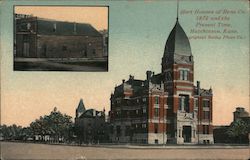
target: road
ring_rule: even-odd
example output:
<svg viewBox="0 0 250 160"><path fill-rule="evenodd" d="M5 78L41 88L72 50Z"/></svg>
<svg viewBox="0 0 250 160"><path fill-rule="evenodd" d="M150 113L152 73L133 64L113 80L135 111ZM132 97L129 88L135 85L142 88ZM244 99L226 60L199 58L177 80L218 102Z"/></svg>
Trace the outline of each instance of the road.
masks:
<svg viewBox="0 0 250 160"><path fill-rule="evenodd" d="M144 159L151 160L164 160L168 159L181 160L185 159L200 160L204 159L208 160L212 159L221 160L246 160L250 157L249 148L248 146L240 147L202 147L198 146L196 147L192 146L174 147L164 147L160 146L154 148L145 146L140 148L141 147L112 146L100 147L76 146L54 145L41 144L23 143L1 142L1 156L3 160L8 159L26 159L39 160L43 159L72 160L90 160L95 159L102 160L100 159L109 160L140 160Z"/></svg>

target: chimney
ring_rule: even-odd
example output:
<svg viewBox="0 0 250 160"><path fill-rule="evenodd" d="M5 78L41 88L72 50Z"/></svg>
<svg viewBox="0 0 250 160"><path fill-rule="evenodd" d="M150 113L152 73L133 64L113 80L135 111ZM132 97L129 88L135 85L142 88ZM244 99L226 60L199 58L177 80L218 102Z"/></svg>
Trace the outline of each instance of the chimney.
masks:
<svg viewBox="0 0 250 160"><path fill-rule="evenodd" d="M130 75L129 74L129 79L132 80L134 80L134 76Z"/></svg>
<svg viewBox="0 0 250 160"><path fill-rule="evenodd" d="M197 94L200 95L200 81L197 81Z"/></svg>
<svg viewBox="0 0 250 160"><path fill-rule="evenodd" d="M125 83L125 79L122 79L122 83Z"/></svg>
<svg viewBox="0 0 250 160"><path fill-rule="evenodd" d="M148 81L151 77L152 73L151 71L147 71L146 73L147 79Z"/></svg>

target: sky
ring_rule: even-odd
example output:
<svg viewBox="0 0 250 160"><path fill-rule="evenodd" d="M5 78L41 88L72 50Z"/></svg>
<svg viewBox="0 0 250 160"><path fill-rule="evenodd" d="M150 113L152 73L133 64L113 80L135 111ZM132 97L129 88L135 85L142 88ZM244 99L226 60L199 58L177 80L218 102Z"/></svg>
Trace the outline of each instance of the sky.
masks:
<svg viewBox="0 0 250 160"><path fill-rule="evenodd" d="M89 23L94 26L97 30L101 30L109 28L108 27L108 7L88 7L70 6L72 7L53 6L47 7L49 6L16 6L14 9L15 13L20 14L26 14L36 16L41 18L45 18L72 22L87 23Z"/></svg>
<svg viewBox="0 0 250 160"><path fill-rule="evenodd" d="M146 79L146 70L151 70L158 74L161 70L161 59L163 55L165 44L169 34L176 22L176 1L120 1L116 2L104 1L76 1L37 1L33 2L29 1L8 1L1 4L1 21L0 25L1 31L1 123L10 125L14 123L23 126L27 126L33 121L43 115L48 114L56 107L62 112L74 117L76 108L81 98L82 98L87 109L92 108L99 110L105 108L106 112L110 110L110 96L113 91L115 86L121 84L122 79L128 79L130 74L135 76L136 79ZM13 5L44 5L53 5L78 6L71 12L57 12L57 10L43 11L35 14L43 15L49 14L49 18L63 17L66 20L78 21L85 14L73 15L84 11L79 6L88 5L109 6L109 72L67 72L17 71L13 71ZM244 14L211 15L215 17L222 16L227 16L231 19L223 22L229 23L232 30L236 29L237 35L243 36L243 39L190 39L191 48L194 59L194 83L199 79L202 88L213 88L213 125L220 125L229 124L233 119L233 112L237 106L244 106L248 112L249 110L249 18L248 1L231 1L215 0L211 1L187 0L180 3L179 11L186 10L192 10L193 14L179 14L179 22L189 37L193 37L199 35L203 37L204 33L196 34L191 33L191 29L203 29L197 25L197 16L201 16L208 15L202 13L195 15L194 10L206 11L229 10L244 10ZM30 8L26 10L28 14L32 10L34 16L36 11ZM204 24L211 24L216 21L203 21ZM208 28L205 29L221 29L217 27Z"/></svg>

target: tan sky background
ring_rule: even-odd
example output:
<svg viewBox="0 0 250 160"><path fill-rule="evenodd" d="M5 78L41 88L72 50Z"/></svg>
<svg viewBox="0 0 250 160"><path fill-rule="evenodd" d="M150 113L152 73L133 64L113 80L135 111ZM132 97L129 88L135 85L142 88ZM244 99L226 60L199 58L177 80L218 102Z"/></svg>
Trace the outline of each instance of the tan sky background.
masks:
<svg viewBox="0 0 250 160"><path fill-rule="evenodd" d="M22 14L28 14L42 18L45 18L59 20L72 22L89 23L93 25L97 30L107 29L108 25L108 20L107 22L108 16L108 7L76 7L78 6L72 7L60 7L52 6L54 7L40 6L16 6L15 9L15 13Z"/></svg>
<svg viewBox="0 0 250 160"><path fill-rule="evenodd" d="M166 39L174 26L176 19L176 1L164 1L152 1L146 3L142 1L122 1L118 3L112 2L95 1L87 3L92 5L101 4L109 5L109 72L19 72L13 71L13 2L6 1L5 5L0 6L1 12L1 81L1 122L9 125L15 123L19 125L27 126L34 120L40 116L48 113L56 106L61 112L66 113L74 117L76 108L79 102L80 98L83 98L86 108L94 108L101 110L105 107L108 112L110 109L110 94L113 92L115 85L119 85L123 79L128 79L130 74L134 75L136 79L146 79L146 70L151 70L158 74L161 70L161 60L164 50ZM237 106L243 106L249 112L249 36L241 40L190 40L191 47L194 58L194 79L201 81L201 87L208 89L212 87L214 96L213 99L213 122L215 125L222 124L229 124L233 119L233 112ZM89 22L98 29L107 28L107 9L95 8L90 7L90 12L80 7L70 7L54 9L43 7L32 7L28 7L15 10L20 13L32 14L46 18L59 19L80 22ZM230 22L234 28L237 28L239 34L244 35L249 35L249 13L247 1L223 1L223 3L216 1L196 1L183 1L180 5L180 9L194 10L237 9L245 10L247 14L237 15L230 15ZM190 30L196 23L194 15L180 15L179 21L188 36L190 35ZM84 1L74 3L74 5L85 5ZM47 3L37 2L32 3L43 5ZM31 4L22 2L18 4Z"/></svg>

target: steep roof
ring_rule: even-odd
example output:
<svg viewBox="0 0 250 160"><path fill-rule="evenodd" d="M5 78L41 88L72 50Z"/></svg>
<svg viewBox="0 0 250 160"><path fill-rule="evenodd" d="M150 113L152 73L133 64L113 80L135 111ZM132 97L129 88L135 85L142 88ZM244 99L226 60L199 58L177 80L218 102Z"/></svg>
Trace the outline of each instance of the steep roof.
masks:
<svg viewBox="0 0 250 160"><path fill-rule="evenodd" d="M191 56L192 55L191 50L190 43L188 38L186 34L181 26L178 21L178 18L176 22L176 23L169 36L168 37L165 47L164 56L171 55L172 58L174 54L187 56Z"/></svg>
<svg viewBox="0 0 250 160"><path fill-rule="evenodd" d="M101 33L100 33L91 25L87 23L79 23L62 21L50 20L49 19L37 18L38 30L38 34L51 35L76 35L95 36L101 36ZM56 29L54 30L53 31L55 25Z"/></svg>
<svg viewBox="0 0 250 160"><path fill-rule="evenodd" d="M82 113L86 111L86 109L83 102L83 98L82 100L81 98L77 108L77 112L81 112Z"/></svg>

